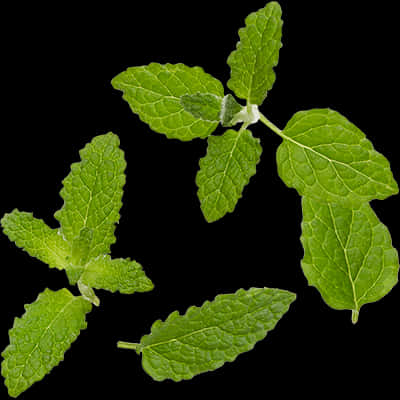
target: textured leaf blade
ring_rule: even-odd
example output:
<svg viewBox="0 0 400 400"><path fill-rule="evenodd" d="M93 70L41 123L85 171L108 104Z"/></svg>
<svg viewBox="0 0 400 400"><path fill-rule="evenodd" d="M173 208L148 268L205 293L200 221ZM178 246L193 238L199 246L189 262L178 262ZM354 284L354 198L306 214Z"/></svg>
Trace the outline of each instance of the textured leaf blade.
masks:
<svg viewBox="0 0 400 400"><path fill-rule="evenodd" d="M279 55L279 51L282 46L281 40L283 23L281 18L282 14L281 8L277 2L270 2L264 8L252 13L245 20L246 27L239 30L240 41L237 44L237 48L230 55L227 61L231 69L231 77L227 85L239 98L247 100L251 104L261 105L266 97L268 91L272 88L276 77L273 69L278 63Z"/></svg>
<svg viewBox="0 0 400 400"><path fill-rule="evenodd" d="M131 67L117 76L112 81L112 86L123 92L123 97L129 104L133 112L139 115L142 121L148 124L153 131L164 134L168 137L185 141L191 140L195 138L204 138L208 136L216 129L218 122L206 121L195 117L190 113L186 111L181 103L181 97L185 95L192 95L200 93L212 94L222 98L224 94L223 86L219 81L208 74L200 67L191 67L181 64L164 64L152 63L146 66Z"/></svg>
<svg viewBox="0 0 400 400"><path fill-rule="evenodd" d="M45 224L43 220L35 218L31 213L21 212L14 209L11 213L7 214L2 218L1 223L4 232L16 245L24 250L30 255L38 259L47 264L52 268L64 269L68 264L68 258L70 254L70 244L66 241L57 229L52 229Z"/></svg>
<svg viewBox="0 0 400 400"><path fill-rule="evenodd" d="M82 298L73 296L66 288L56 292L46 289L33 304L25 306L26 311L22 318L16 318L13 327L9 332L10 343L3 353L2 371L10 396L16 397L36 382L42 379L52 368L56 366L63 360L65 352L75 340L82 329L86 328L85 316L91 309L91 305Z"/></svg>
<svg viewBox="0 0 400 400"><path fill-rule="evenodd" d="M233 211L242 193L245 186L256 172L256 166L259 161L262 150L259 140L253 137L250 131L246 130L242 130L238 132L233 130L228 130L221 136L211 136L208 140L208 148L206 156L200 160L200 169L196 177L196 183L199 189L198 194L204 216L208 222L213 222L221 218L227 213Z"/></svg>
<svg viewBox="0 0 400 400"><path fill-rule="evenodd" d="M221 111L220 118L222 127L229 127L234 125L239 122L242 122L241 115L240 115L244 107L238 103L232 95L228 94L223 99L221 106Z"/></svg>
<svg viewBox="0 0 400 400"><path fill-rule="evenodd" d="M102 289L114 292L118 291L125 294L131 294L135 292L146 292L153 289L153 285L149 278L147 278L140 264L135 261L127 259L112 259L107 255L102 255L92 259L83 267L78 267L78 271L75 271L76 267L72 267L66 271L73 285L78 280L86 286L97 289Z"/></svg>
<svg viewBox="0 0 400 400"><path fill-rule="evenodd" d="M177 312L172 313L165 322L157 321L153 324L150 335L142 337L138 350L143 355L142 364L146 372L156 380L161 381L167 379L178 381L185 379L189 379L198 374L219 368L226 362L235 360L238 355L252 349L257 342L265 338L268 332L273 329L279 320L287 311L290 305L296 299L294 294L283 290L263 288L253 288L247 291L242 289L233 294L218 295L213 302L206 302L200 307L190 307L183 317Z"/></svg>
<svg viewBox="0 0 400 400"><path fill-rule="evenodd" d="M391 195L398 193L398 187L391 172L388 160L374 149L371 143L357 127L337 112L329 109L315 109L296 113L289 122L282 133L284 140L278 149L277 155L278 173L287 186L294 188L302 195L310 196L324 201L335 202L348 206L376 199L384 199Z"/></svg>
<svg viewBox="0 0 400 400"><path fill-rule="evenodd" d="M220 118L221 109L222 103L223 98L213 94L205 93L195 93L197 94L183 95L181 98L181 104L186 111L196 118L211 122L219 122Z"/></svg>
<svg viewBox="0 0 400 400"><path fill-rule="evenodd" d="M60 222L63 235L71 244L79 236L82 230L88 230L92 232L92 239L88 249L87 259L92 258L105 253L109 253L111 244L115 243L115 225L120 217L119 211L122 205L123 187L125 183L125 177L124 172L126 165L123 152L119 147L119 137L111 133L94 137L91 143L87 144L80 153L81 161L72 165L70 174L63 181L64 186L60 193L64 201L63 207L55 213L56 219Z"/></svg>
<svg viewBox="0 0 400 400"><path fill-rule="evenodd" d="M390 234L386 226L381 223L368 203L364 203L354 208L347 208L334 203L325 203L304 196L302 204L303 210L302 235L301 239L305 253L302 262L302 267L310 285L315 286L320 292L326 303L333 308L354 310L354 322L356 322L359 311L362 305L377 301L389 292L398 280L399 261L397 252L392 246Z"/></svg>

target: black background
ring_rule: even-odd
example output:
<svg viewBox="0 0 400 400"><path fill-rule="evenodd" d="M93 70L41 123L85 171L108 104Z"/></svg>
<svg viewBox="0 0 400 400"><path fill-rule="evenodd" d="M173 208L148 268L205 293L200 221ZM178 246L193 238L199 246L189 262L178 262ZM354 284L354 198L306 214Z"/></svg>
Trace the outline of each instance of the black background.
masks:
<svg viewBox="0 0 400 400"><path fill-rule="evenodd" d="M263 144L262 159L234 213L213 224L206 224L199 207L194 181L199 159L206 153L206 141L179 142L153 132L135 116L109 81L128 66L148 64L153 61L199 65L224 83L230 78L226 59L238 40L237 32L247 14L264 6L265 0L241 2L205 0L198 2L108 2L87 7L62 1L52 6L6 6L3 11L2 85L1 188L1 215L15 208L32 212L53 227L58 226L52 214L63 205L58 193L72 162L78 161L78 152L93 136L111 131L119 135L128 165L121 221L117 228L117 242L112 248L113 257L131 257L140 262L156 286L153 292L128 296L98 292L102 305L88 316L88 327L68 351L63 362L46 377L23 394L20 399L55 399L59 394L78 399L113 394L114 398L147 397L162 392L164 396L227 395L242 389L267 396L275 392L280 394L359 393L377 388L383 396L396 384L397 369L389 364L400 356L398 319L399 287L380 301L363 307L358 325L352 326L350 311L336 311L326 306L316 289L309 287L299 265L303 254L299 239L301 218L300 197L282 183L276 172L275 153L281 139L261 124L250 127ZM400 178L400 152L395 140L398 135L398 100L390 96L398 91L398 24L393 1L379 8L374 2L348 1L281 1L284 21L283 42L275 85L260 110L281 129L297 110L328 106L342 113L365 132L376 148L390 160L396 178ZM253 350L218 370L181 383L153 381L142 369L136 353L115 348L117 340L138 341L156 319L163 319L174 310L184 311L191 305L199 305L217 295L255 286L277 287L294 291L299 297L275 329ZM63 271L51 270L16 247L1 234L0 348L5 348L14 317L22 315L24 304L33 302L46 287L56 290L69 285ZM399 199L395 197L372 204L381 220L389 226L395 246L400 246ZM0 398L7 397L6 387L0 385Z"/></svg>

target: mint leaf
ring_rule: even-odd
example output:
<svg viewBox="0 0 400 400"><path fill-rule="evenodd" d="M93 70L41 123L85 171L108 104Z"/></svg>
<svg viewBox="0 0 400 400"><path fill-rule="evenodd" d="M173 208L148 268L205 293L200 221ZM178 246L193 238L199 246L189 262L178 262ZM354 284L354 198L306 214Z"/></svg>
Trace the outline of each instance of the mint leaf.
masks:
<svg viewBox="0 0 400 400"><path fill-rule="evenodd" d="M221 109L222 99L221 97L212 94L206 93L197 93L195 94L187 95L183 95L180 100L184 110L188 112L193 116L202 120L212 122L219 122Z"/></svg>
<svg viewBox="0 0 400 400"><path fill-rule="evenodd" d="M94 138L80 153L82 161L71 166L71 172L64 181L64 187L61 192L64 202L62 209L55 214L61 225L60 229L51 229L41 220L34 218L32 214L15 210L2 218L1 223L5 234L20 247L30 254L53 267L65 270L71 284L77 284L82 297L74 297L66 288L56 292L47 290L39 296L36 302L26 307L26 314L20 319L16 319L14 326L10 333L10 344L3 353L2 373L6 380L10 395L16 397L37 381L41 379L63 359L63 355L82 329L86 327L85 314L91 310L91 303L97 306L101 304L92 287L125 293L150 291L153 287L151 282L145 275L140 265L134 261L118 259L112 260L109 254L111 244L115 242L114 231L119 218L123 186L125 182L124 170L126 165L123 152L119 148L119 140L116 135L109 133Z"/></svg>
<svg viewBox="0 0 400 400"><path fill-rule="evenodd" d="M19 247L23 249L30 255L49 265L50 268L65 269L68 264L68 260L71 250L71 246L63 237L57 229L52 229L45 224L42 220L36 218L30 213L13 210L10 214L5 214L1 221L1 225L5 234Z"/></svg>
<svg viewBox="0 0 400 400"><path fill-rule="evenodd" d="M25 306L26 311L22 318L16 318L13 327L9 332L10 343L3 353L2 374L11 397L16 397L27 389L34 383L42 379L52 368L56 366L63 360L65 352L76 339L82 329L86 328L85 316L91 309L91 305L81 297L75 297L66 288L56 292L46 289L33 304Z"/></svg>
<svg viewBox="0 0 400 400"><path fill-rule="evenodd" d="M354 208L346 208L338 204L321 202L304 196L302 204L303 208L302 241L305 254L301 265L310 285L315 286L320 292L326 303L333 308L353 310L353 323L357 321L359 310L365 304L377 301L387 294L398 281L399 259L396 251L392 246L390 234L387 228L379 220L368 203L361 204Z"/></svg>
<svg viewBox="0 0 400 400"><path fill-rule="evenodd" d="M122 205L123 187L125 183L125 177L124 172L126 164L123 151L119 149L119 140L117 136L111 133L96 137L80 151L81 161L72 165L70 174L63 181L64 187L60 193L64 201L63 207L55 213L56 219L60 222L62 234L71 243L79 236L82 229L90 229L93 234L87 259L110 252L110 247L116 240L114 235L115 225L120 218L119 211Z"/></svg>
<svg viewBox="0 0 400 400"><path fill-rule="evenodd" d="M181 103L182 95L211 94L222 98L224 94L223 86L219 81L208 74L200 67L191 67L181 64L162 64L152 63L147 66L132 67L121 73L112 80L112 86L123 92L123 97L129 104L133 112L138 114L142 121L148 123L153 131L164 134L169 138L187 141L197 138L204 138L210 135L216 128L219 123L212 121L208 121L195 117L185 109Z"/></svg>
<svg viewBox="0 0 400 400"><path fill-rule="evenodd" d="M153 289L153 284L145 275L140 264L135 261L127 259L112 259L107 255L102 255L89 261L79 272L79 279L75 274L75 279L78 278L80 282L90 287L97 289L102 289L114 292L118 291L125 294L131 294L135 292L146 292Z"/></svg>
<svg viewBox="0 0 400 400"><path fill-rule="evenodd" d="M275 81L275 73L273 69L278 63L279 55L279 51L282 46L281 40L282 32L281 8L277 2L270 2L262 9L250 14L246 19L246 27L239 30L240 41L237 44L237 49L231 53L227 61L231 69L231 77L227 85L239 98L244 99L251 104L260 105L262 104L268 92L272 87Z"/></svg>
<svg viewBox="0 0 400 400"><path fill-rule="evenodd" d="M335 202L348 206L376 199L384 199L391 195L398 193L398 187L390 170L390 165L386 158L375 150L371 143L357 127L337 112L329 109L315 109L296 113L288 123L281 135L284 139L277 152L278 173L287 186L295 188L300 194L331 202Z"/></svg>
<svg viewBox="0 0 400 400"><path fill-rule="evenodd" d="M227 213L233 211L237 202L242 195L243 189L250 179L256 172L256 165L259 161L262 150L258 139L254 138L249 130L240 130L239 132L232 130L228 130L221 136L211 136L208 140L208 146L207 155L200 160L200 169L196 178L196 183L199 189L198 196L201 203L201 208L205 217L208 222L213 222L221 218Z"/></svg>
<svg viewBox="0 0 400 400"><path fill-rule="evenodd" d="M223 99L221 106L221 112L220 117L221 123L223 127L230 127L234 125L239 122L244 122L240 114L243 110L244 107L238 103L232 95L228 94Z"/></svg>
<svg viewBox="0 0 400 400"><path fill-rule="evenodd" d="M239 354L253 349L255 343L265 338L268 332L273 329L295 299L295 294L283 290L263 288L252 288L247 291L241 289L233 294L218 295L213 302L206 302L200 307L190 307L182 317L176 310L163 322L159 320L154 323L151 330L151 334L142 337L140 344L132 344L119 342L119 348L134 348L143 355L142 364L144 369L154 380L161 381L167 379L178 381L191 378L196 375L219 368L226 362L234 361Z"/></svg>

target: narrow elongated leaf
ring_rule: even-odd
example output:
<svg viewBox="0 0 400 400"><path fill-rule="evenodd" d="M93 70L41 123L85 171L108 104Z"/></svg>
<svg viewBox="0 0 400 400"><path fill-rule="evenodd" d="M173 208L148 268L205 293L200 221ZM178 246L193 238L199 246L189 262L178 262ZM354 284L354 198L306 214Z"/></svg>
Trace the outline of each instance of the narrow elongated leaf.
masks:
<svg viewBox="0 0 400 400"><path fill-rule="evenodd" d="M67 271L71 284L75 284L78 281L90 287L97 289L102 289L114 292L118 291L122 293L129 294L136 292L145 292L153 289L153 285L149 278L147 278L140 264L135 261L127 259L112 259L107 255L102 255L92 259L84 267L78 267L72 266Z"/></svg>
<svg viewBox="0 0 400 400"><path fill-rule="evenodd" d="M281 8L277 2L270 2L262 9L249 15L246 19L246 27L239 30L240 41L237 44L237 49L231 53L228 59L228 63L231 69L231 77L228 82L228 86L238 97L246 100L252 104L261 105L266 97L267 93L272 87L275 81L275 73L273 69L278 63L279 55L279 51L282 46L281 40L282 32Z"/></svg>
<svg viewBox="0 0 400 400"><path fill-rule="evenodd" d="M119 211L122 205L123 186L125 182L124 172L126 165L123 151L119 149L119 137L111 133L94 137L91 143L87 144L80 153L81 161L72 165L70 174L63 181L64 186L60 193L64 201L63 207L55 213L56 219L60 222L63 235L71 244L80 234L82 229L89 229L92 233L91 243L87 245L87 259L110 252L110 247L116 240L114 235L115 225L120 218Z"/></svg>
<svg viewBox="0 0 400 400"><path fill-rule="evenodd" d="M186 141L196 138L204 138L208 136L216 129L218 122L203 120L194 116L189 112L185 110L181 102L182 96L202 93L215 95L221 98L224 96L224 91L221 83L199 67L191 67L181 64L162 64L152 63L146 66L131 67L117 76L112 81L113 88L123 91L123 97L129 104L133 112L138 114L141 120L149 124L153 131L164 134L168 137Z"/></svg>
<svg viewBox="0 0 400 400"><path fill-rule="evenodd" d="M233 294L218 295L213 302L206 302L200 307L191 307L182 317L176 310L163 322L159 320L154 323L150 334L142 338L135 350L143 355L142 364L146 372L156 380L161 381L167 379L178 381L185 379L189 379L198 374L219 368L226 362L235 360L238 355L252 349L257 342L265 338L268 332L273 329L295 299L295 294L283 290L263 288L252 288L247 291L241 289Z"/></svg>
<svg viewBox="0 0 400 400"><path fill-rule="evenodd" d="M389 292L398 280L399 261L397 252L392 246L390 234L387 228L381 223L368 203L364 203L354 208L346 208L334 203L325 203L304 196L302 206L303 206L302 241L305 253L302 262L302 267L310 285L317 288L328 305L336 309L346 309L353 310L353 322L356 322L360 308L365 304L377 301Z"/></svg>
<svg viewBox="0 0 400 400"><path fill-rule="evenodd" d="M26 311L22 318L16 318L13 327L9 332L10 344L3 352L2 373L10 396L16 397L27 389L34 383L42 379L52 368L56 366L63 360L65 352L75 340L82 329L86 328L85 316L91 309L91 304L82 298L73 296L66 288L56 292L46 289L33 304L25 306Z"/></svg>
<svg viewBox="0 0 400 400"><path fill-rule="evenodd" d="M68 260L71 250L70 244L64 239L59 230L50 228L40 219L35 218L31 213L21 212L17 210L13 210L10 214L5 214L1 221L3 232L19 247L23 249L30 255L42 261L47 264L52 268L64 269L68 264Z"/></svg>
<svg viewBox="0 0 400 400"><path fill-rule="evenodd" d="M302 195L310 196L321 200L340 203L349 206L374 199L384 199L391 195L398 193L398 187L391 172L389 163L386 158L375 150L371 143L359 129L340 114L330 109L315 109L296 113L288 123L282 134L284 141L278 148L277 157L278 171L280 176L287 186L295 188Z"/></svg>
<svg viewBox="0 0 400 400"><path fill-rule="evenodd" d="M234 210L237 202L242 195L243 189L250 179L256 172L256 165L259 161L262 150L259 140L253 137L250 131L246 130L242 130L238 132L233 130L228 130L221 136L211 136L208 140L208 146L207 155L200 160L200 169L196 178L196 183L199 188L198 194L201 204L201 208L205 217L208 222L212 222L222 218L225 214Z"/></svg>

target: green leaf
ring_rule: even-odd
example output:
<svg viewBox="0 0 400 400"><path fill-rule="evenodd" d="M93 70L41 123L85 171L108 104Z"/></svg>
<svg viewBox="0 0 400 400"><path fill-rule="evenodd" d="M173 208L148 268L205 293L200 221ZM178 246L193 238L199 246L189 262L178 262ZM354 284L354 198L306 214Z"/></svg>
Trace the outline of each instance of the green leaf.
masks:
<svg viewBox="0 0 400 400"><path fill-rule="evenodd" d="M252 104L261 105L266 97L267 93L272 87L275 81L275 73L273 69L278 63L279 55L279 51L282 46L281 40L282 32L281 8L277 2L270 2L262 9L250 14L246 19L246 27L239 30L240 41L237 44L237 49L231 53L227 61L231 69L231 77L228 82L228 86L239 98L243 99Z"/></svg>
<svg viewBox="0 0 400 400"><path fill-rule="evenodd" d="M399 262L397 252L392 246L390 234L386 226L381 223L368 203L361 204L354 208L346 208L338 204L321 202L304 196L303 205L302 241L305 253L302 262L302 267L310 285L315 286L320 292L326 303L333 308L353 310L353 323L357 321L358 314L362 305L377 301L387 294L397 282L398 278Z"/></svg>
<svg viewBox="0 0 400 400"><path fill-rule="evenodd" d="M22 318L16 318L13 327L9 333L10 343L3 353L2 374L11 397L16 397L42 378L63 360L65 352L75 340L82 329L86 328L85 316L91 309L91 305L81 297L75 297L66 288L56 292L46 289L37 299L34 303L25 306L26 311Z"/></svg>
<svg viewBox="0 0 400 400"><path fill-rule="evenodd" d="M163 322L159 320L154 323L151 330L151 334L142 337L140 344L127 344L120 342L118 347L133 348L143 356L142 365L146 372L158 381L169 379L176 381L190 379L196 375L219 368L226 362L234 361L239 354L251 350L257 342L265 338L268 332L273 329L279 320L287 311L290 305L295 299L295 294L283 290L263 288L252 288L247 291L241 289L234 294L218 295L213 302L206 302L200 307L190 307L185 315L181 316L176 310Z"/></svg>
<svg viewBox="0 0 400 400"><path fill-rule="evenodd" d="M221 109L220 120L223 127L230 127L234 125L239 122L243 122L242 118L241 113L244 107L238 103L232 95L229 94L224 97L222 102Z"/></svg>
<svg viewBox="0 0 400 400"><path fill-rule="evenodd" d="M68 259L71 249L69 244L63 237L57 229L52 229L45 224L42 220L36 218L30 213L13 210L10 214L5 214L1 221L3 232L19 247L25 250L29 255L38 259L47 264L52 268L64 269L68 264Z"/></svg>
<svg viewBox="0 0 400 400"><path fill-rule="evenodd" d="M93 239L93 230L85 227L86 228L82 228L78 236L73 239L72 246L71 264L78 266L82 266L87 263L90 252Z"/></svg>
<svg viewBox="0 0 400 400"><path fill-rule="evenodd" d="M390 170L390 165L386 158L375 150L371 143L359 129L340 114L330 109L315 109L296 113L288 123L281 135L285 139L278 149L277 155L278 173L287 186L294 188L302 195L310 196L325 201L334 202L349 206L376 199L384 199L391 195L398 193L398 187Z"/></svg>
<svg viewBox="0 0 400 400"><path fill-rule="evenodd" d="M197 93L195 94L187 95L183 95L180 100L183 107L185 111L189 112L193 117L201 119L205 121L214 122L219 122L220 118L221 108L223 98L213 94L205 93Z"/></svg>
<svg viewBox="0 0 400 400"><path fill-rule="evenodd" d="M87 286L97 289L102 289L114 292L118 291L125 294L131 294L135 292L146 292L153 289L153 285L149 278L147 278L140 264L135 261L127 259L112 259L107 255L102 255L90 260L84 267L72 267L67 270L68 275L72 285L78 281Z"/></svg>
<svg viewBox="0 0 400 400"><path fill-rule="evenodd" d="M92 288L86 285L80 281L79 280L77 284L79 289L79 290L83 298L96 306L100 306L100 301L99 299Z"/></svg>
<svg viewBox="0 0 400 400"><path fill-rule="evenodd" d="M208 140L208 148L206 156L200 160L200 169L196 178L196 183L199 189L198 194L201 204L201 208L205 217L208 222L213 222L221 218L227 213L233 211L237 202L242 195L243 189L250 179L256 172L256 165L259 161L262 150L259 140L253 137L250 131L246 130L240 130L239 132L232 130L228 130L221 136L211 136Z"/></svg>
<svg viewBox="0 0 400 400"><path fill-rule="evenodd" d="M119 149L119 137L111 133L96 137L80 151L81 162L71 165L71 172L63 181L64 187L61 191L61 196L64 200L63 208L55 213L56 219L60 222L63 235L71 244L80 234L82 229L88 229L92 231L92 238L87 256L88 259L110 252L110 247L116 240L114 235L115 225L120 218L119 211L122 205L123 186L125 182L124 172L126 165L123 151Z"/></svg>
<svg viewBox="0 0 400 400"><path fill-rule="evenodd" d="M218 122L206 121L195 117L190 113L186 111L181 103L181 97L185 95L192 95L200 93L212 94L222 98L224 94L223 86L219 81L208 74L200 67L191 67L181 64L162 64L152 63L147 66L130 67L112 80L112 86L123 92L123 97L129 104L133 112L139 115L142 121L148 123L153 131L164 134L169 138L187 141L197 138L204 138L208 136L216 129Z"/></svg>

